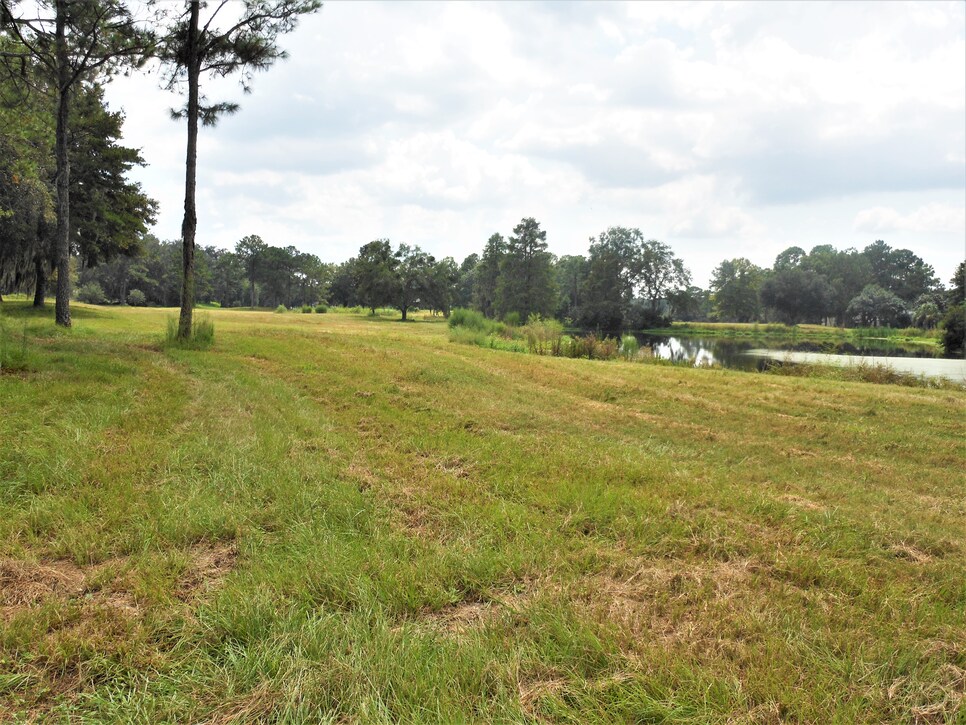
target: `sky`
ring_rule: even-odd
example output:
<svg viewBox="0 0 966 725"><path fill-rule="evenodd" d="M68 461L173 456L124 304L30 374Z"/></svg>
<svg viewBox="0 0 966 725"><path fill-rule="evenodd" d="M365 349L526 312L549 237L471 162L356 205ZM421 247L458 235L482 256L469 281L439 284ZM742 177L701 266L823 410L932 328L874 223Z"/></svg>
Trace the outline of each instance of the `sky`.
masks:
<svg viewBox="0 0 966 725"><path fill-rule="evenodd" d="M538 219L554 254L587 254L588 240L611 226L632 227L671 246L703 287L720 261L740 256L766 267L787 246L863 247L878 239L922 256L946 284L966 252L966 2L618 3L552 2L498 3L330 2L279 41L290 56L254 78L251 95L244 95L235 79L206 82L201 88L211 101L237 100L241 112L200 133L197 243L232 248L241 237L256 233L272 246L293 246L335 263L350 258L368 240L386 238L460 261L497 232L508 235L523 216ZM155 233L161 239L179 239L184 197L185 124L171 120L167 110L184 100L162 89L156 74L115 79L107 91L111 108L125 110L125 144L140 148L149 166L132 175L161 206Z"/></svg>

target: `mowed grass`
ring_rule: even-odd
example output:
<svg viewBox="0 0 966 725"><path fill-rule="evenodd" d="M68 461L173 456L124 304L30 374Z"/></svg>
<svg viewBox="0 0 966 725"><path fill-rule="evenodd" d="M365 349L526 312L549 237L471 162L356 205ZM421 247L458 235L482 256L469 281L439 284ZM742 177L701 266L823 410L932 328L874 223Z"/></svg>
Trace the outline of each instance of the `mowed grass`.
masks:
<svg viewBox="0 0 966 725"><path fill-rule="evenodd" d="M406 323L349 314L304 315L212 310L216 343L206 352L162 346L168 311L75 306L75 328L65 333L22 303L6 301L3 318L18 342L27 329L30 365L0 377L0 720L58 722L508 722L811 722L966 722L966 392L532 356L451 343L441 319Z"/></svg>

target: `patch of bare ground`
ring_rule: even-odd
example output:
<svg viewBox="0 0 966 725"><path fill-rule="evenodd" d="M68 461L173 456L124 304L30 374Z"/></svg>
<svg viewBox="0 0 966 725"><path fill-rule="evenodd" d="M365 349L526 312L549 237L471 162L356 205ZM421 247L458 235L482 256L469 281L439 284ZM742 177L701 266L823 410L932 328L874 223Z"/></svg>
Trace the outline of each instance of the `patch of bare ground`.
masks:
<svg viewBox="0 0 966 725"><path fill-rule="evenodd" d="M198 597L217 587L234 568L238 557L237 545L233 542L211 542L204 541L195 544L189 551L188 565L178 580L177 594L180 599L186 600Z"/></svg>

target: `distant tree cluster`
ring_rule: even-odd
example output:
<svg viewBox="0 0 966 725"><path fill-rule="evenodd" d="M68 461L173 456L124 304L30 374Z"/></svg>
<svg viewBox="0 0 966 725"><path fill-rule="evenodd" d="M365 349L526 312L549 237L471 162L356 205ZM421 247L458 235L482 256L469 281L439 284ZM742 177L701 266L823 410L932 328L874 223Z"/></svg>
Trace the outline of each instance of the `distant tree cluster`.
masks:
<svg viewBox="0 0 966 725"><path fill-rule="evenodd" d="M743 322L758 320L773 320L793 324L805 322L835 324L841 326L903 326L912 324L925 328L936 327L949 305L949 299L935 275L934 269L908 249L894 249L880 239L859 251L855 249L837 250L830 245L815 246L808 254L801 247L791 247L778 254L772 269L760 268L743 258L725 260L714 270L710 287L711 317L716 320Z"/></svg>
<svg viewBox="0 0 966 725"><path fill-rule="evenodd" d="M392 306L400 310L403 320L407 319L410 310L416 308L430 309L448 316L457 298L457 284L459 280L459 270L451 256L438 260L418 247L402 244L394 251L388 239L374 240L360 248L358 255L338 266L334 273L329 290L329 302L346 306L364 306L374 313L378 307Z"/></svg>
<svg viewBox="0 0 966 725"><path fill-rule="evenodd" d="M233 252L211 246L198 247L195 262L197 301L227 307L252 306L264 307L314 305L325 300L329 283L337 266L321 262L317 256L300 252L294 247L277 247L266 244L259 236L251 235L239 240ZM181 241L162 242L147 234L137 249L94 267L85 267L80 270L78 296L81 301L138 305L175 306L179 303L182 285L183 253Z"/></svg>

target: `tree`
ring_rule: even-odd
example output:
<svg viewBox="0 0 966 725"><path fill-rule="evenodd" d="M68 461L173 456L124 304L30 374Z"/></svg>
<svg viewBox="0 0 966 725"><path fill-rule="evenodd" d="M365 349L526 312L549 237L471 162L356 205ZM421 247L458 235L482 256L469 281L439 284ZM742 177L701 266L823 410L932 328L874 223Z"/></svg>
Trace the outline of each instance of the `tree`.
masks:
<svg viewBox="0 0 966 725"><path fill-rule="evenodd" d="M801 266L807 256L804 249L795 245L782 251L776 258L773 268L776 271L796 268Z"/></svg>
<svg viewBox="0 0 966 725"><path fill-rule="evenodd" d="M426 293L429 287L429 277L432 268L436 262L434 258L421 250L418 246L412 247L406 244L400 244L395 256L397 263L395 267L395 273L397 281L394 291L394 305L400 310L403 322L407 319L407 315L409 308L415 305Z"/></svg>
<svg viewBox="0 0 966 725"><path fill-rule="evenodd" d="M207 73L224 78L237 72L241 74L241 84L244 91L250 91L250 82L255 71L267 69L286 53L277 46L278 36L294 30L301 15L316 11L322 4L316 0L244 0L240 17L223 30L214 27L219 14L229 3L224 0L201 22L202 0L185 0L185 9L173 22L162 44L161 56L169 68L168 87L173 90L186 85L187 97L184 108L173 115L187 119L187 134L184 213L182 228L183 258L183 276L178 338L190 338L195 297L194 255L197 224L196 193L198 123L213 127L221 115L235 113L239 105L232 103L208 103L200 92L201 77Z"/></svg>
<svg viewBox="0 0 966 725"><path fill-rule="evenodd" d="M472 305L474 289L476 283L477 271L477 267L480 261L480 255L473 253L466 257L460 265L458 271L459 275L455 292L454 304L459 307L468 308Z"/></svg>
<svg viewBox="0 0 966 725"><path fill-rule="evenodd" d="M398 260L392 251L389 240L374 240L361 248L353 266L356 288L356 293L361 303L368 307L374 316L378 307L393 303L398 281L396 270Z"/></svg>
<svg viewBox="0 0 966 725"><path fill-rule="evenodd" d="M358 259L351 258L337 266L333 273L329 286L328 301L333 304L351 307L360 303L357 291L357 277L356 272Z"/></svg>
<svg viewBox="0 0 966 725"><path fill-rule="evenodd" d="M789 324L804 322L820 323L825 314L831 290L824 277L811 270L806 270L799 267L783 267L775 271L765 279L761 286L760 297L762 304L772 309L779 319Z"/></svg>
<svg viewBox="0 0 966 725"><path fill-rule="evenodd" d="M584 301L584 286L588 275L589 265L587 258L581 255L565 255L557 259L554 268L556 285L559 292L556 316L560 319L576 320L579 316L581 306Z"/></svg>
<svg viewBox="0 0 966 725"><path fill-rule="evenodd" d="M69 121L72 96L77 86L96 72L108 74L124 65L137 65L145 61L153 44L153 36L146 30L139 27L126 5L119 0L41 0L24 15L14 15L15 0L0 0L0 25L19 42L23 49L3 52L5 59L23 63L30 58L45 69L53 81L50 85L55 91L56 121L54 152L56 163L56 230L54 240L57 271L56 324L67 327L71 325L70 306L70 196Z"/></svg>
<svg viewBox="0 0 966 725"><path fill-rule="evenodd" d="M21 81L20 74L37 75L36 64L28 60L18 74L0 73L0 290L22 287L29 280L32 270L35 277L45 275L48 269L53 230L56 222L53 200L48 183L53 177L53 120L44 94L28 92ZM8 50L16 52L24 48L0 35L0 57ZM0 71L13 71L9 67L0 65Z"/></svg>
<svg viewBox="0 0 966 725"><path fill-rule="evenodd" d="M822 317L833 318L838 325L846 325L849 321L847 311L849 303L872 280L870 264L864 255L851 248L839 252L830 245L820 245L813 248L802 263L802 268L813 271L824 279L829 286L827 303Z"/></svg>
<svg viewBox="0 0 966 725"><path fill-rule="evenodd" d="M950 281L950 289L948 293L948 304L951 306L964 303L966 300L966 261L959 264L953 276Z"/></svg>
<svg viewBox="0 0 966 725"><path fill-rule="evenodd" d="M590 241L586 280L584 284L579 316L581 325L609 331L620 331L630 322L629 315L636 287L640 280L642 265L642 252L645 244L641 230L621 227L610 227L596 238L592 237Z"/></svg>
<svg viewBox="0 0 966 725"><path fill-rule="evenodd" d="M943 320L943 330L942 343L947 356L963 356L966 352L966 315L966 303L960 303L950 306Z"/></svg>
<svg viewBox="0 0 966 725"><path fill-rule="evenodd" d="M909 304L921 295L935 289L938 285L934 269L911 251L906 249L894 249L880 239L863 249L863 254L869 262L871 269L871 282L895 294Z"/></svg>
<svg viewBox="0 0 966 725"><path fill-rule="evenodd" d="M650 240L642 244L638 264L637 279L642 295L649 303L651 313L657 313L659 300L666 299L670 294L685 288L690 284L691 278L690 273L684 266L683 261L673 255L671 248L667 244L654 240Z"/></svg>
<svg viewBox="0 0 966 725"><path fill-rule="evenodd" d="M547 316L553 312L555 296L552 255L547 251L546 234L535 219L531 217L522 219L507 242L506 251L501 261L499 278L496 291L496 308L501 318L512 311L518 313L521 320L527 320L532 313Z"/></svg>
<svg viewBox="0 0 966 725"><path fill-rule="evenodd" d="M507 249L503 236L495 232L488 240L484 248L484 252L475 270L475 276L473 297L475 306L488 318L494 318L496 314L496 299L502 261Z"/></svg>
<svg viewBox="0 0 966 725"><path fill-rule="evenodd" d="M866 286L859 295L852 300L847 308L849 316L863 326L874 326L887 325L896 326L908 321L908 314L902 299L893 293L875 284Z"/></svg>
<svg viewBox="0 0 966 725"><path fill-rule="evenodd" d="M441 260L435 262L428 271L423 301L434 313L439 310L447 319L458 295L458 284L460 280L460 273L453 258L446 257Z"/></svg>
<svg viewBox="0 0 966 725"><path fill-rule="evenodd" d="M137 255L140 240L154 222L158 203L147 196L139 184L128 180L127 175L135 166L144 166L145 162L138 150L120 145L124 117L122 113L109 111L104 100L103 89L99 84L85 84L79 86L71 112L70 160L71 176L71 193L70 224L72 244L86 266L92 266L111 259L120 254Z"/></svg>
<svg viewBox="0 0 966 725"><path fill-rule="evenodd" d="M712 273L711 286L714 312L719 320L733 322L750 322L758 319L760 314L759 292L765 277L764 271L744 257L722 261Z"/></svg>
<svg viewBox="0 0 966 725"><path fill-rule="evenodd" d="M248 235L240 240L236 245L235 252L242 261L245 267L250 287L250 304L252 308L256 307L256 279L261 258L269 246L258 235Z"/></svg>
<svg viewBox="0 0 966 725"><path fill-rule="evenodd" d="M211 264L213 295L216 301L223 307L237 306L243 304L245 293L246 270L245 261L238 253L209 247L205 251L207 256L211 259Z"/></svg>

